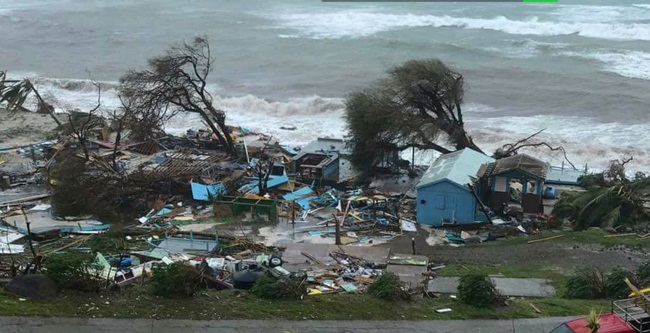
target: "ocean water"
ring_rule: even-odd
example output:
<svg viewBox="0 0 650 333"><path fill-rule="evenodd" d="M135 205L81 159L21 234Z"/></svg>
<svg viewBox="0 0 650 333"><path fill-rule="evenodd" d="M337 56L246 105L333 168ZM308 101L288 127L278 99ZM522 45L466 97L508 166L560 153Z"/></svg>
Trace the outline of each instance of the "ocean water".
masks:
<svg viewBox="0 0 650 333"><path fill-rule="evenodd" d="M209 37L217 63L210 84L217 105L227 111L230 123L269 133L279 140L292 145L302 145L317 136L343 137L346 131L343 119L343 99L351 92L373 85L390 67L410 59L438 58L465 74L467 85L465 116L468 129L479 145L489 151L545 128L540 138L565 147L570 160L577 165L601 168L612 158L634 155L635 170L645 170L650 161L650 0L562 0L558 3L326 3L315 0L195 0L190 3L170 0L0 0L0 69L8 70L11 76L33 78L42 92L54 101L58 109L91 107L97 98L88 77L105 83L103 106L106 110L117 106L113 87L123 72L146 65L146 59L164 51L169 44L203 34ZM166 127L175 133L201 124L196 117L176 117ZM529 153L558 165L562 160L562 153L536 149ZM418 154L419 163L429 162L433 154ZM280 130L285 125L297 126L295 131Z"/></svg>

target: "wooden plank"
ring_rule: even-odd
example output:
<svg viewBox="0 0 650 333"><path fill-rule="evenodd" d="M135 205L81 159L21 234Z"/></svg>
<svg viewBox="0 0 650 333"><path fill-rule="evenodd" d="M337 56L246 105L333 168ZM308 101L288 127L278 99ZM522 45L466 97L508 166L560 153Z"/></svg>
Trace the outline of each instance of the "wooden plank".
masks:
<svg viewBox="0 0 650 333"><path fill-rule="evenodd" d="M563 237L565 235L561 234L563 235L558 235L550 237L540 239L532 240L527 242L528 244L540 242L546 241Z"/></svg>
<svg viewBox="0 0 650 333"><path fill-rule="evenodd" d="M300 253L304 256L311 260L315 263L321 265L325 265L324 263L313 256L305 252L301 251Z"/></svg>
<svg viewBox="0 0 650 333"><path fill-rule="evenodd" d="M375 282L375 280L371 278L367 278L359 275L354 277L354 280L365 284L371 284Z"/></svg>
<svg viewBox="0 0 650 333"><path fill-rule="evenodd" d="M604 238L610 238L621 237L625 237L637 235L639 234L635 233L626 233L624 234L619 234L609 235L605 235Z"/></svg>
<svg viewBox="0 0 650 333"><path fill-rule="evenodd" d="M533 309L536 313L540 314L543 312L532 303L529 303L529 304Z"/></svg>

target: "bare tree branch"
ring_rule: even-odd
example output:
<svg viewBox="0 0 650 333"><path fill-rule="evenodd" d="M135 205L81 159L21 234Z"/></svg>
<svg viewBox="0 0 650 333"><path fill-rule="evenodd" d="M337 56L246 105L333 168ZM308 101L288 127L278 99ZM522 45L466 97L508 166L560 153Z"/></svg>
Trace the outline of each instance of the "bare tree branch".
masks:
<svg viewBox="0 0 650 333"><path fill-rule="evenodd" d="M576 167L569 159L563 146L553 146L544 141L536 142L529 142L534 138L546 129L542 129L525 138L511 144L506 144L501 147L494 152L493 157L497 159L503 158L511 156L516 155L520 149L527 148L545 147L551 151L558 151L562 152L564 158L571 166L575 171Z"/></svg>
<svg viewBox="0 0 650 333"><path fill-rule="evenodd" d="M206 89L208 76L211 72L213 60L207 38L195 38L192 43L183 43L172 46L165 55L149 59L149 69L140 71L131 70L119 80L121 84L120 90L124 96L133 100L135 109L164 110L160 114L163 118L170 105L176 107L179 111L195 113L200 115L216 137L219 142L229 154L235 156L237 153L227 125L225 112L216 109L213 105L213 98Z"/></svg>

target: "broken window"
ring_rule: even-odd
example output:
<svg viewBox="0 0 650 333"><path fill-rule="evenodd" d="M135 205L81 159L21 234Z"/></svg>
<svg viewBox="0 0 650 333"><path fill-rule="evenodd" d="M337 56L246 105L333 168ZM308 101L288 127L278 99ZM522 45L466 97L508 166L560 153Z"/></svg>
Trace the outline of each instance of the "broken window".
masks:
<svg viewBox="0 0 650 333"><path fill-rule="evenodd" d="M522 182L518 179L511 179L509 185L509 201L515 202L517 203L521 203L521 197L523 190L523 186Z"/></svg>

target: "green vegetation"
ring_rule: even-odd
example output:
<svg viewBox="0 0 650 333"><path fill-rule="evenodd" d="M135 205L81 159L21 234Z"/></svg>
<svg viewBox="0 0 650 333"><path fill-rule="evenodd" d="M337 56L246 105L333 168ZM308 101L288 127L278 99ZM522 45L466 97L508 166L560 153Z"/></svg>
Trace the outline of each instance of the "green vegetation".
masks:
<svg viewBox="0 0 650 333"><path fill-rule="evenodd" d="M459 297L461 301L469 305L472 305L478 307L490 307L498 304L502 299L496 290L495 286L486 274L476 273L468 273L460 277L458 289Z"/></svg>
<svg viewBox="0 0 650 333"><path fill-rule="evenodd" d="M606 296L610 298L619 298L617 299L625 298L629 295L630 291L629 286L625 283L625 279L629 279L631 281L637 281L634 273L628 270L621 268L616 267L612 270L605 278L604 284Z"/></svg>
<svg viewBox="0 0 650 333"><path fill-rule="evenodd" d="M93 255L87 253L73 252L65 252L48 257L44 262L44 272L56 282L59 288L86 291L98 291L101 287L104 281L97 279L97 273L91 269L95 258Z"/></svg>
<svg viewBox="0 0 650 333"><path fill-rule="evenodd" d="M586 325L593 333L597 333L600 328L599 312L598 314L595 309L591 309L588 316L586 317L587 325Z"/></svg>
<svg viewBox="0 0 650 333"><path fill-rule="evenodd" d="M401 281L397 275L391 272L384 272L377 280L368 287L368 294L374 297L379 299L388 300L409 299L408 294L403 290Z"/></svg>
<svg viewBox="0 0 650 333"><path fill-rule="evenodd" d="M503 240L482 243L468 246L478 247L487 246L500 246L498 247L508 246L527 245L528 241L546 238L558 235L564 236L542 242L545 244L570 244L576 246L583 244L590 244L601 245L607 248L611 248L623 246L633 248L650 248L650 242L649 238L643 239L635 235L620 237L604 237L610 234L603 231L597 230L587 230L583 231L561 231L540 234L527 237L513 237Z"/></svg>
<svg viewBox="0 0 650 333"><path fill-rule="evenodd" d="M553 281L553 286L557 289L562 289L566 280L566 276L564 272L555 268L542 265L536 263L528 265L493 265L463 264L457 263L448 265L443 269L437 272L439 276L450 277L461 276L471 272L484 275L490 275L501 276L511 278L541 278Z"/></svg>
<svg viewBox="0 0 650 333"><path fill-rule="evenodd" d="M591 268L581 268L568 278L566 282L566 289L564 293L564 297L575 299L594 299L609 298L614 299L627 297L630 291L625 281L626 278L635 281L636 279L634 273L628 270L617 267L610 272L606 274L599 270Z"/></svg>
<svg viewBox="0 0 650 333"><path fill-rule="evenodd" d="M650 260L647 260L644 262L637 268L636 273L637 282L643 287L648 285L649 283L650 285Z"/></svg>
<svg viewBox="0 0 650 333"><path fill-rule="evenodd" d="M410 147L416 147L420 149L432 149L442 153L454 151L443 146L452 146L456 149L470 148L481 151L465 130L461 108L464 96L464 79L463 75L436 59L408 61L389 70L386 79L368 89L351 94L346 101L346 119L350 133L351 162L361 172L371 172L378 163L387 159L394 162L396 153Z"/></svg>
<svg viewBox="0 0 650 333"><path fill-rule="evenodd" d="M606 295L604 274L600 271L596 269L586 268L582 268L577 271L567 279L564 297L574 299L597 299L604 298Z"/></svg>
<svg viewBox="0 0 650 333"><path fill-rule="evenodd" d="M168 265L162 264L154 266L154 273L150 282L154 295L170 298L176 297L191 296L205 286L202 282L200 273L193 267L179 263L173 263Z"/></svg>
<svg viewBox="0 0 650 333"><path fill-rule="evenodd" d="M272 300L281 300L302 299L307 293L305 285L300 281L289 279L278 279L268 273L262 276L256 281L251 290L252 293L260 298Z"/></svg>
<svg viewBox="0 0 650 333"><path fill-rule="evenodd" d="M647 221L650 216L645 208L650 182L650 178L642 173L636 173L632 179L626 175L625 166L632 158L625 160L612 160L606 170L601 173L580 177L579 181L586 191L581 192L565 193L559 199L553 211L553 215L559 219L567 219L572 222L574 230L584 230L590 227L615 227L627 225L632 225L638 221Z"/></svg>
<svg viewBox="0 0 650 333"><path fill-rule="evenodd" d="M119 293L93 293L63 292L59 298L42 301L20 301L19 298L0 290L0 315L32 316L143 318L165 318L207 320L230 319L277 319L300 320L306 319L323 320L342 320L346 319L365 320L422 320L445 319L498 319L531 318L545 316L585 315L588 308L606 309L610 306L608 301L594 301L555 299L523 300L519 299L511 301L508 306L493 308L478 308L449 297L429 298L410 302L381 300L366 294L344 294L305 296L303 301L289 300L264 300L250 293L233 290L225 291L204 290L191 298L170 299L156 296L147 288L134 286L123 290ZM434 309L452 307L453 312L438 315ZM541 315L536 313L528 303L532 302L542 311Z"/></svg>

